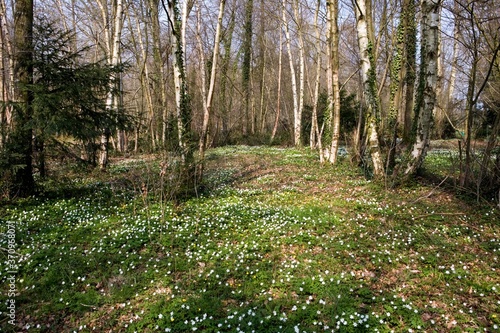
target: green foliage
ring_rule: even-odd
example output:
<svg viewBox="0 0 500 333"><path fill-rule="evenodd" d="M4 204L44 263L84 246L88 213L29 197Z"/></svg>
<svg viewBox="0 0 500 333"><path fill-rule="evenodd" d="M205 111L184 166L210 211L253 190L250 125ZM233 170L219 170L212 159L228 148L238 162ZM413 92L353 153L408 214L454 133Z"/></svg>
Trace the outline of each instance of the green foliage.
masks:
<svg viewBox="0 0 500 333"><path fill-rule="evenodd" d="M76 51L71 50L71 46L74 36L59 30L51 23L47 24L43 21L35 27L35 48L34 64L35 74L33 86L24 87L33 93L34 99L33 103L34 114L32 127L36 130L36 134L46 139L58 136L69 136L85 142L91 142L102 134L102 128L121 129L128 125L129 120L124 114L122 110L107 110L105 100L110 88L110 80L122 71L122 67L113 67L100 63L85 63L82 59L83 49Z"/></svg>
<svg viewBox="0 0 500 333"><path fill-rule="evenodd" d="M18 169L28 165L31 174L31 160L27 160L25 156L31 155L33 135L39 163L39 172L43 177L45 167L44 163L47 146L53 149L60 146L62 142L82 142L89 150L89 156L94 155L97 146L93 144L102 132L102 128L119 129L126 128L130 123L130 118L121 110L110 110L106 108L105 100L110 88L111 79L124 69L120 67L111 67L101 63L89 63L83 61L83 50L72 50L73 36L56 28L55 24L47 22L43 17L34 28L34 54L32 62L34 73L33 82L20 87L32 96L31 115L23 128L16 129L12 132L0 155L0 176L3 180L2 187L8 189ZM23 132L29 132L29 142L19 139ZM68 150L57 150L59 155L65 155ZM24 156L20 153L27 150L31 153ZM14 110L20 109L20 105L14 104Z"/></svg>
<svg viewBox="0 0 500 333"><path fill-rule="evenodd" d="M349 94L344 90L340 90L340 104L341 108L340 113L340 118L342 133L345 136L350 133L355 129L357 123L359 103L356 99L355 94ZM317 104L318 120L318 124L320 127L325 124L323 132L323 142L327 143L331 141L331 132L330 134L331 127L326 125L330 122L330 114L328 111L328 95L325 90L319 94ZM312 123L312 106L305 104L302 116L302 129L304 144L308 144Z"/></svg>
<svg viewBox="0 0 500 333"><path fill-rule="evenodd" d="M207 151L206 194L175 206L161 198L160 161L130 160L114 165L104 181L90 177L76 179L57 195L44 199L29 199L6 206L0 216L5 221L16 225L17 285L16 307L20 325L29 325L34 332L106 332L111 331L134 332L298 332L378 332L495 330L499 324L497 303L500 281L494 267L496 255L499 249L497 215L493 210L464 202L433 186L415 185L392 192L383 190L383 185L366 180L357 169L344 162L335 167L319 165L316 155L308 150L267 147L233 146ZM0 304L5 304L8 289L5 259L0 261ZM0 323L1 332L18 331L24 328L8 326L5 321ZM117 184L131 182L139 186L128 186L119 190ZM7 248L7 237L0 237L0 248ZM1 223L0 233L5 234L8 224ZM434 195L447 202L445 207ZM0 259L7 254L1 250Z"/></svg>

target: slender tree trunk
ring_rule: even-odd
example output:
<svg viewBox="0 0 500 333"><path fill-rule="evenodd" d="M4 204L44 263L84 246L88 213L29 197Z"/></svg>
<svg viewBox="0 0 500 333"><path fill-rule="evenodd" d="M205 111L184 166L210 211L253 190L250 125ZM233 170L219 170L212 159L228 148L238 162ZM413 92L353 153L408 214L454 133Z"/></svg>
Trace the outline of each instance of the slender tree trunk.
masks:
<svg viewBox="0 0 500 333"><path fill-rule="evenodd" d="M283 44L282 37L283 35L281 31L280 32L279 48L278 63L278 69L277 96L276 111L274 123L270 141L272 143L276 135L279 123L280 114L281 108L280 101L281 103L281 90L282 70L282 66Z"/></svg>
<svg viewBox="0 0 500 333"><path fill-rule="evenodd" d="M168 113L167 108L167 102L166 89L167 89L165 77L165 69L161 52L163 46L161 42L161 36L158 6L160 1L156 0L150 0L152 25L153 51L154 66L155 70L158 74L156 76L157 84L156 89L159 94L159 106L161 111L162 121L162 129L161 138L163 146L166 146L167 142Z"/></svg>
<svg viewBox="0 0 500 333"><path fill-rule="evenodd" d="M229 25L226 32L223 35L224 53L221 64L220 92L220 110L222 141L224 144L227 140L229 135L229 114L230 108L227 101L228 97L227 84L229 75L231 56L231 52L232 42L235 24L235 10L231 10L231 15L229 21Z"/></svg>
<svg viewBox="0 0 500 333"><path fill-rule="evenodd" d="M204 112L202 130L199 143L199 154L200 162L198 166L198 181L202 181L203 175L204 161L205 151L207 147L207 138L213 97L214 93L216 77L218 69L218 63L220 44L223 17L226 0L220 0L219 11L215 38L214 43L213 54L210 77L209 88L206 98L204 96ZM201 41L201 35L199 41L200 52L203 54L203 47ZM198 19L201 21L201 11L198 11L199 15ZM205 82L201 85L205 87ZM201 72L205 72L203 68Z"/></svg>
<svg viewBox="0 0 500 333"><path fill-rule="evenodd" d="M464 137L465 145L465 161L463 165L464 167L462 171L461 170L460 184L462 187L466 187L470 185L472 180L471 179L472 174L471 170L472 162L471 142L472 134L472 127L474 119L473 113L474 107L473 99L474 99L476 81L477 71L477 55L478 57L477 46L475 49L473 62L471 67L470 72L468 87L466 107L465 138Z"/></svg>
<svg viewBox="0 0 500 333"><path fill-rule="evenodd" d="M13 101L14 95L14 86L15 82L14 77L15 66L14 61L14 56L12 42L13 42L7 24L7 16L5 0L0 0L0 28L1 64L3 71L1 75L1 88L2 100L4 103L1 109L0 120L0 150L8 139L12 124L12 115L13 111L11 102Z"/></svg>
<svg viewBox="0 0 500 333"><path fill-rule="evenodd" d="M107 4L103 4L98 2L101 6L102 15L106 25L105 33L107 37L108 45L108 64L112 66L117 66L120 61L120 53L121 37L123 22L123 0L117 0L114 5L115 5L113 12L113 29L112 33L109 32L107 27L111 25L109 21L109 17L107 8ZM111 133L109 128L105 128L101 136L99 163L99 167L102 171L106 170L108 162L109 141ZM117 98L114 94L113 90L116 83L116 77L113 77L110 84L112 85L108 94L106 101L106 105L108 109L116 111L116 107L118 102Z"/></svg>
<svg viewBox="0 0 500 333"><path fill-rule="evenodd" d="M247 0L245 8L244 36L243 43L242 48L243 46L242 82L242 86L244 95L244 118L245 123L242 128L244 135L248 135L251 129L250 126L251 119L250 114L250 106L251 102L250 99L251 95L250 84L251 67L252 53L253 25L253 0Z"/></svg>
<svg viewBox="0 0 500 333"><path fill-rule="evenodd" d="M329 51L328 60L330 62L328 66L329 70L328 75L330 75L331 85L329 93L329 108L332 115L331 119L332 121L332 137L329 155L329 162L335 164L337 160L340 135L340 96L339 73L339 55L338 51L339 43L338 14L338 0L329 0L327 3L327 14L329 22L329 38L328 43L332 45L328 46Z"/></svg>
<svg viewBox="0 0 500 333"><path fill-rule="evenodd" d="M419 95L421 96L417 102L415 114L416 114L416 136L412 148L409 160L405 168L405 175L410 175L415 173L422 164L425 158L429 145L431 132L433 125L433 111L436 103L437 71L437 59L439 52L439 33L441 2L440 0L423 0L421 4L422 20L421 24L422 30L421 66L420 71Z"/></svg>
<svg viewBox="0 0 500 333"><path fill-rule="evenodd" d="M267 69L267 65L266 61L265 52L262 56L262 69L260 87L260 96L259 109L259 113L257 118L259 126L258 125L257 132L258 134L262 134L263 131L265 126L266 114L267 105L265 105L266 83L266 79L267 75L265 74Z"/></svg>
<svg viewBox="0 0 500 333"><path fill-rule="evenodd" d="M293 125L293 131L294 145L299 147L301 140L300 134L301 130L300 126L299 109L299 96L297 90L296 74L291 46L291 40L288 20L286 14L286 7L287 3L286 0L283 0L283 6L282 10L283 22L285 29L286 43L289 57L289 61L292 87L293 103L294 108L293 109L294 120Z"/></svg>
<svg viewBox="0 0 500 333"><path fill-rule="evenodd" d="M190 124L191 126L191 111L188 100L188 92L186 79L185 62L185 47L183 43L185 40L185 32L188 12L191 8L187 4L187 0L184 4L182 14L179 10L178 4L178 0L168 1L167 12L171 28L173 67L175 95L177 123L178 142L182 164L186 167L187 175L185 176L189 177L191 173L191 165L193 161L193 151L191 145Z"/></svg>
<svg viewBox="0 0 500 333"><path fill-rule="evenodd" d="M33 149L32 137L33 133L32 125L30 124L33 114L33 94L25 88L33 83L33 0L19 0L15 2L14 15L14 20L15 28L14 32L15 60L14 75L18 80L18 84L15 88L15 98L19 105L16 113L15 124L15 138L10 138L15 140L15 146L20 148L15 152L20 158L15 163L20 166L15 172L13 195L27 196L33 194L35 184L32 171Z"/></svg>
<svg viewBox="0 0 500 333"><path fill-rule="evenodd" d="M403 5L405 9L405 15L403 15L403 21L405 33L405 75L404 79L405 83L405 87L404 100L405 100L403 117L403 140L408 143L411 141L412 121L412 115L414 107L414 91L416 76L416 42L417 38L416 23L416 7L415 0L404 0Z"/></svg>
<svg viewBox="0 0 500 333"><path fill-rule="evenodd" d="M360 51L361 67L361 71L363 82L365 98L367 103L366 123L368 127L368 143L373 166L373 172L375 177L381 177L384 173L384 165L379 143L378 126L379 109L380 103L378 99L376 84L376 73L374 59L373 41L369 39L370 34L368 27L372 25L370 12L367 8L371 8L371 3L368 7L367 4L372 0L354 0L357 22L358 42Z"/></svg>
<svg viewBox="0 0 500 333"><path fill-rule="evenodd" d="M143 100L145 99L149 119L148 123L152 148L153 152L156 148L156 130L155 111L152 93L152 90L149 85L151 78L147 51L148 49L148 27L147 23L144 27L145 32L143 34L139 20L139 13L137 8L133 7L136 19L135 24L138 36L137 40L132 32L130 33L133 45L139 45L139 50L136 46L136 60L139 65L140 63L140 78ZM128 17L130 26L132 26L130 15Z"/></svg>
<svg viewBox="0 0 500 333"><path fill-rule="evenodd" d="M433 112L433 116L435 120L435 126L434 126L437 130L439 138L443 138L443 132L444 124L446 121L444 106L444 100L442 92L443 71L442 58L443 51L442 53L441 33L438 33L438 44L437 67L436 90L436 101ZM439 24L438 30L441 31L441 20Z"/></svg>
<svg viewBox="0 0 500 333"><path fill-rule="evenodd" d="M319 13L321 4L321 0L318 0L315 12L314 23L315 30L316 36L315 46L316 50L316 69L315 82L313 96L313 105L311 125L310 140L310 149L314 149L318 146L321 141L319 130L318 121L318 104L320 84L321 74L321 60L322 56L321 39L321 34L318 20L319 18ZM320 162L323 163L324 161L324 157L322 149L319 150Z"/></svg>
<svg viewBox="0 0 500 333"><path fill-rule="evenodd" d="M455 22L453 38L454 39L453 44L453 49L451 65L450 77L447 91L446 95L446 110L452 110L454 100L453 97L455 91L456 79L458 67L458 54L459 38L460 34L459 27L459 22L455 18Z"/></svg>
<svg viewBox="0 0 500 333"><path fill-rule="evenodd" d="M296 23L297 23L298 34L299 56L299 86L298 103L298 107L294 116L294 139L296 146L302 146L302 117L304 105L305 85L305 56L303 30L301 20L299 13L299 5L298 0L293 0L292 4Z"/></svg>

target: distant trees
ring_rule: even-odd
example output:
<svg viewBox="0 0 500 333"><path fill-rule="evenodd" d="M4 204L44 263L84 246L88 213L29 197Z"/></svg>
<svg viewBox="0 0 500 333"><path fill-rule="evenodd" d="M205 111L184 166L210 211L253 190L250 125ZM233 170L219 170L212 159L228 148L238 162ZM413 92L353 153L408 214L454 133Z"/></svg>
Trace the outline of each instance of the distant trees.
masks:
<svg viewBox="0 0 500 333"><path fill-rule="evenodd" d="M336 163L340 146L345 144L370 175L392 178L394 184L416 173L423 161L431 138L463 136L460 186L482 188L478 184L495 184L498 111L495 83L498 79L498 20L495 9L498 1L461 0L327 1L297 0L268 1L244 0L146 0L128 1L38 0L36 10L52 22L57 12L56 30L67 34L64 49L76 59L58 67L89 71L84 76L99 72L108 87L74 85L74 96L94 96L94 113L88 113L79 130L65 132L88 148L82 156L98 152L100 168L105 169L109 154L125 154L132 149L126 143L133 141L134 152L171 152L191 168L202 159L209 146L235 143L305 145L320 151L320 159ZM41 118L34 117L37 110L52 110L50 95L64 96L64 90L42 89L23 94L19 89L33 83L17 84L31 76L29 66L44 66L22 59L31 53L13 52L27 46L21 40L22 20L13 15L24 2L17 0L15 9L0 0L1 77L2 103L0 122L0 146L5 153L13 142L23 142L24 151L13 147L8 162L18 167L20 179L38 170L23 169L30 157L43 160L43 147L63 129L44 128ZM479 128L489 144L483 155L473 146ZM47 87L58 85L45 68L43 79ZM89 128L98 124L102 126L99 140ZM79 105L73 109L75 115L87 112ZM128 126L117 126L125 119L131 120ZM58 44L55 39L47 39L49 44ZM75 99L67 99L68 103L78 104ZM17 126L25 121L30 126Z"/></svg>

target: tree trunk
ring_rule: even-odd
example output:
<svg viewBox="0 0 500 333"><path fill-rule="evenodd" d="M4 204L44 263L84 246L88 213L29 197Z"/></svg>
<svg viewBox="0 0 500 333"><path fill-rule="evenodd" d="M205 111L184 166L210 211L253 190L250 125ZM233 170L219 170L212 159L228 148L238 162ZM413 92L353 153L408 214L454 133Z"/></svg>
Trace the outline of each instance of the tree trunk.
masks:
<svg viewBox="0 0 500 333"><path fill-rule="evenodd" d="M32 135L33 131L31 121L33 114L33 94L26 87L33 83L33 0L18 0L15 4L14 12L15 24L14 36L15 56L15 60L14 75L17 79L18 84L15 88L15 98L18 103L17 114L15 120L15 133L11 138L17 149L11 153L18 154L18 158L11 156L15 159L14 163L21 166L15 172L13 195L28 196L34 193L34 186L35 184L32 171L33 149Z"/></svg>
<svg viewBox="0 0 500 333"><path fill-rule="evenodd" d="M277 96L276 111L274 123L270 141L272 143L276 135L278 127L281 110L281 104L280 106L281 98L281 90L282 68L282 63L283 47L282 34L280 30L279 50L278 63L278 69Z"/></svg>
<svg viewBox="0 0 500 333"><path fill-rule="evenodd" d="M225 4L226 0L220 0L219 11L215 38L214 42L213 55L211 66L211 70L208 94L203 96L204 102L204 110L202 130L199 143L199 155L200 161L198 167L198 181L202 181L203 175L204 161L205 151L207 147L207 138L213 97L214 93L216 77L218 68L217 63L218 63L222 25ZM203 48L200 35L198 32L199 40L200 53L203 54ZM198 20L201 21L201 12L199 9L198 13L199 15ZM201 86L205 87L205 82L203 82ZM204 72L204 67L201 71ZM205 64L201 64L205 67ZM198 30L199 32L199 25Z"/></svg>
<svg viewBox="0 0 500 333"><path fill-rule="evenodd" d="M329 38L327 39L329 52L328 57L328 75L332 77L327 79L330 82L328 96L329 94L329 112L331 112L331 132L332 134L329 155L329 162L335 164L337 160L340 135L340 97L339 74L339 55L338 51L339 43L338 14L338 0L329 0L327 3L328 32Z"/></svg>
<svg viewBox="0 0 500 333"><path fill-rule="evenodd" d="M361 69L365 98L367 104L366 123L368 127L368 137L369 149L373 166L373 172L375 177L381 177L384 173L384 165L379 143L378 126L379 109L380 103L378 99L376 84L376 73L374 59L373 41L369 39L370 34L368 27L372 25L371 20L371 14L368 8L372 7L366 5L372 0L355 0L355 7L357 24L358 42L360 51Z"/></svg>
<svg viewBox="0 0 500 333"><path fill-rule="evenodd" d="M393 169L395 165L396 151L398 132L398 111L401 105L401 99L404 87L403 80L405 73L404 63L405 61L404 55L405 31L406 30L405 23L406 8L402 8L401 13L401 18L396 31L395 42L395 50L392 59L390 74L389 99L389 116L388 129L392 137L387 157L386 167L388 171Z"/></svg>
<svg viewBox="0 0 500 333"><path fill-rule="evenodd" d="M403 6L405 9L405 14L403 17L403 21L405 33L405 75L404 79L405 83L404 104L404 112L402 117L403 123L403 140L408 143L411 141L412 119L412 115L414 107L414 89L416 77L416 42L417 38L416 23L416 7L415 0L404 0Z"/></svg>
<svg viewBox="0 0 500 333"><path fill-rule="evenodd" d="M117 66L120 62L120 53L121 37L123 22L123 0L115 0L113 11L113 29L110 33L107 28L111 26L109 20L109 16L107 8L107 4L103 4L99 2L106 29L105 30L105 35L107 36L108 48L108 64L111 66ZM109 140L111 132L109 128L105 128L101 136L99 164L100 170L105 171L107 167L108 161ZM111 81L107 98L106 103L107 108L115 111L119 101L115 95L114 90L116 82L116 77L113 77Z"/></svg>
<svg viewBox="0 0 500 333"><path fill-rule="evenodd" d="M185 62L185 47L183 43L185 40L185 32L188 13L189 8L186 1L181 14L178 8L178 0L168 1L167 11L172 31L172 53L173 61L172 63L173 69L176 107L178 142L182 164L189 169L193 166L189 166L193 161L193 151L191 145L190 124L191 126L191 111L188 100L188 92L186 79Z"/></svg>
<svg viewBox="0 0 500 333"><path fill-rule="evenodd" d="M15 68L12 40L7 24L7 15L5 2L4 0L0 0L0 48L1 46L0 54L1 62L0 64L3 70L1 81L1 101L4 103L1 109L0 120L0 150L7 141L11 130L13 109L11 104L9 102L13 101L14 95L14 83L15 85L14 74Z"/></svg>
<svg viewBox="0 0 500 333"><path fill-rule="evenodd" d="M146 24L144 34L141 29L139 18L140 17L139 12L132 3L136 20L135 19L135 24L138 36L137 41L132 32L130 33L133 45L138 45L139 48L136 47L135 54L139 69L142 94L142 99L141 103L144 103L144 98L147 108L149 132L153 151L155 150L157 141L156 136L156 131L155 110L153 100L152 91L149 85L151 78L148 57L148 46L147 41L148 31L148 27ZM128 16L130 26L133 26L131 22L131 15ZM154 22L154 14L152 11L151 18ZM156 91L161 88L157 86L153 90ZM152 23L153 27L156 24ZM155 52L153 48L153 55ZM165 94L163 91L161 95ZM153 37L155 34L153 31Z"/></svg>
<svg viewBox="0 0 500 333"><path fill-rule="evenodd" d="M457 72L458 70L458 51L460 31L459 30L459 23L457 19L455 19L455 22L453 38L453 49L451 65L450 77L447 91L446 102L446 111L452 110L454 101L453 97L455 89Z"/></svg>
<svg viewBox="0 0 500 333"><path fill-rule="evenodd" d="M299 117L299 96L297 90L296 74L294 64L293 56L291 46L291 40L288 20L286 16L286 0L283 0L283 6L282 10L283 22L285 29L286 42L289 58L290 71L292 88L293 102L293 116L293 131L294 145L299 147L301 139L300 134L301 130L300 126L301 120Z"/></svg>
<svg viewBox="0 0 500 333"><path fill-rule="evenodd" d="M321 0L318 0L315 12L314 24L316 36L315 46L316 48L316 69L315 82L313 96L313 105L311 125L310 140L310 149L315 149L318 145L319 149L320 162L323 163L324 161L324 155L322 149L321 140L318 122L318 104L320 84L321 74L321 60L322 56L321 39L321 33L318 21L319 17L319 13L321 4Z"/></svg>
<svg viewBox="0 0 500 333"><path fill-rule="evenodd" d="M302 146L302 117L304 105L305 83L305 56L304 43L303 30L301 21L301 17L299 15L299 5L298 0L294 0L292 3L295 19L297 25L298 33L299 57L299 84L298 107L294 116L294 140L296 146Z"/></svg>
<svg viewBox="0 0 500 333"><path fill-rule="evenodd" d="M234 30L235 24L235 10L231 10L231 14L227 31L223 34L222 41L224 45L224 53L221 64L220 92L220 108L221 130L221 143L226 143L229 136L229 113L230 109L228 101L227 102L228 97L227 84L229 75L231 56L231 50Z"/></svg>
<svg viewBox="0 0 500 333"><path fill-rule="evenodd" d="M162 50L160 22L159 21L159 12L158 8L159 4L159 0L148 0L148 4L151 15L151 26L152 44L154 64L154 91L157 97L158 108L160 112L162 121L161 134L161 141L164 147L167 143L167 132L168 118L167 103L165 75L165 68L163 64ZM156 112L152 113L156 115Z"/></svg>
<svg viewBox="0 0 500 333"><path fill-rule="evenodd" d="M421 25L422 29L421 56L421 61L419 91L420 96L415 109L416 123L416 136L410 154L409 160L405 168L405 175L410 175L415 173L422 164L425 158L429 145L431 132L433 125L433 112L436 102L437 72L438 68L437 63L437 58L439 54L439 33L441 1L437 0L423 0L421 4L422 20Z"/></svg>
<svg viewBox="0 0 500 333"><path fill-rule="evenodd" d="M245 123L242 128L244 135L248 135L251 129L250 126L251 119L250 114L250 96L251 98L250 81L251 70L252 50L253 26L253 0L247 0L245 10L244 34L243 41L242 50L243 54L242 75L242 85L244 96L244 119Z"/></svg>

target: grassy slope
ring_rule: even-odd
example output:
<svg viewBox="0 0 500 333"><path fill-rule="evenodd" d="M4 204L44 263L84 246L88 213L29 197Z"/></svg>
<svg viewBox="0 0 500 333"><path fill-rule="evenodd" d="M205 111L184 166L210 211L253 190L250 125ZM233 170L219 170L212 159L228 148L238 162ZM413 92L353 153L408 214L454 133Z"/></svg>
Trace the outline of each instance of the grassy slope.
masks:
<svg viewBox="0 0 500 333"><path fill-rule="evenodd" d="M500 245L498 214L488 207L474 205L440 189L417 184L397 190L386 191L383 185L368 181L350 165L342 163L336 168L319 165L315 156L305 150L270 148L226 147L210 151L207 172L209 192L204 196L175 207L160 201L157 189L159 166L156 161L117 163L106 180L83 179L70 185L72 193L45 200L29 200L1 209L0 219L16 223L19 269L16 275L16 327L9 326L3 305L0 323L1 332L194 332L391 332L434 332L497 331L500 324L500 282L498 256ZM1 250L1 304L6 304L8 288L5 260L5 251ZM6 238L1 237L0 247L7 248Z"/></svg>

